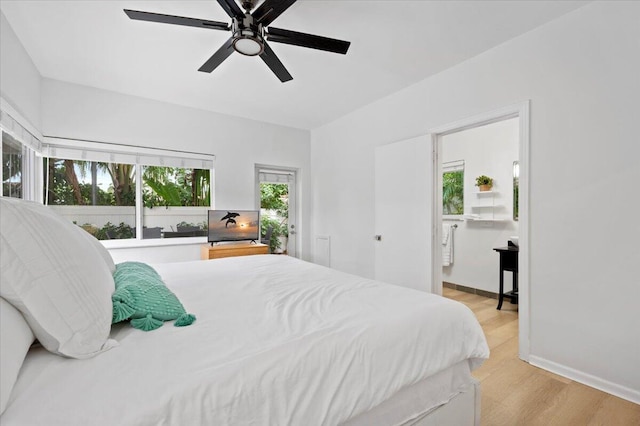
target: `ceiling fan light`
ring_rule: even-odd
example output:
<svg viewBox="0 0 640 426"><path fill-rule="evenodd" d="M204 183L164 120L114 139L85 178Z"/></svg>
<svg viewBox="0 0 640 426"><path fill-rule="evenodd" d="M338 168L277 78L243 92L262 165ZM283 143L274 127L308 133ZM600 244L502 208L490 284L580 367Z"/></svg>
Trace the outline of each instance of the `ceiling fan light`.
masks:
<svg viewBox="0 0 640 426"><path fill-rule="evenodd" d="M259 55L263 52L264 48L263 44L256 38L254 38L251 36L240 36L234 39L233 45L234 49L239 53L248 56L254 56Z"/></svg>

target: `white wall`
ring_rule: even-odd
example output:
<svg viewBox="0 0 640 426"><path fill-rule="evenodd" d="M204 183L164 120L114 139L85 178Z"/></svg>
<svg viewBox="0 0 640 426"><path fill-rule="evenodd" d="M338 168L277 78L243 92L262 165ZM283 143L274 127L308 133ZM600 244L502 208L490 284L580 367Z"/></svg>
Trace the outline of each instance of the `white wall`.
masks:
<svg viewBox="0 0 640 426"><path fill-rule="evenodd" d="M309 258L309 243L310 185L309 180L310 156L310 132L145 99L93 88L43 78L42 91L42 133L47 136L115 143L170 149L177 149L216 155L215 174L215 208L255 209L255 186L254 167L256 163L299 168L299 228L303 231L297 235L302 239L298 243L303 258ZM144 248L142 254L128 249L138 260L161 261L167 256L158 254L161 248ZM199 258L199 252L184 246L174 247L176 259Z"/></svg>
<svg viewBox="0 0 640 426"><path fill-rule="evenodd" d="M639 209L637 194L640 180L638 129L640 86L639 22L640 2L597 2L586 6L437 75L365 107L312 132L313 214L312 235L331 236L331 266L364 276L373 276L374 243L373 238L373 147L427 133L432 128L531 99L530 218L531 359L577 379L640 402L640 349L638 304L640 300L640 288L637 265L640 258L640 222L633 216ZM358 217L346 225L345 217Z"/></svg>
<svg viewBox="0 0 640 426"><path fill-rule="evenodd" d="M39 131L41 127L40 103L41 87L41 77L37 69L3 14L0 11L0 51L3 58L0 62L0 95L21 115L33 126ZM21 123L24 127L28 127L26 123Z"/></svg>
<svg viewBox="0 0 640 426"><path fill-rule="evenodd" d="M452 265L443 267L443 280L449 282L495 293L499 292L499 255L492 248L506 246L510 236L518 235L518 223L513 220L513 162L518 160L518 148L519 128L518 117L447 135L442 138L441 162L445 163L449 161L464 160L464 202L465 214L491 215L497 222L462 221L444 221L445 223L458 225L453 234L454 260ZM494 178L491 194L479 193L474 178L483 174ZM511 290L511 272L504 272L506 289ZM492 209L485 208L477 209L473 205L493 205Z"/></svg>

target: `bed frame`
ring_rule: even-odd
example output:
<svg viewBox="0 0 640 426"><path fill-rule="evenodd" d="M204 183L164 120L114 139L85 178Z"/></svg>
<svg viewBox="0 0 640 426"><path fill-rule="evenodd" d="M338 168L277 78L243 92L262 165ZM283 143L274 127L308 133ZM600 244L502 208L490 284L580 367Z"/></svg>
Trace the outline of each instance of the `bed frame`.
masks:
<svg viewBox="0 0 640 426"><path fill-rule="evenodd" d="M342 426L368 426L377 422L381 424L391 424L401 426L440 426L445 425L468 426L480 426L480 383L471 376L468 381L463 384L455 395L447 402L434 406L433 401L420 390L421 385L430 385L431 377L404 389L380 405L345 422ZM422 406L426 407L422 413L418 407Z"/></svg>
<svg viewBox="0 0 640 426"><path fill-rule="evenodd" d="M480 384L475 380L470 384L448 402L424 414L417 418L403 424L401 426L428 426L459 425L480 426L480 407L481 403L480 390Z"/></svg>

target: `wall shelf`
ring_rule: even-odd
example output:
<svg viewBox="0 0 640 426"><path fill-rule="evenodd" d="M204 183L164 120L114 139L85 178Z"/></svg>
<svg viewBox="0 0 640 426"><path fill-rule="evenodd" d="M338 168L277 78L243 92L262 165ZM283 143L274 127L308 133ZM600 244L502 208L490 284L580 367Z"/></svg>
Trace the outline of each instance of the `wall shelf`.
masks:
<svg viewBox="0 0 640 426"><path fill-rule="evenodd" d="M503 206L497 205L492 204L490 205L472 205L471 208L474 209L491 208L491 209L501 207Z"/></svg>
<svg viewBox="0 0 640 426"><path fill-rule="evenodd" d="M465 219L464 215L444 215L442 220L445 221L464 221Z"/></svg>
<svg viewBox="0 0 640 426"><path fill-rule="evenodd" d="M495 208L501 206L496 206L494 196L497 192L492 190L490 191L479 191L475 192L476 198L476 203L470 206L470 214L465 215L466 219L470 221L475 221L492 222L497 221L495 218Z"/></svg>

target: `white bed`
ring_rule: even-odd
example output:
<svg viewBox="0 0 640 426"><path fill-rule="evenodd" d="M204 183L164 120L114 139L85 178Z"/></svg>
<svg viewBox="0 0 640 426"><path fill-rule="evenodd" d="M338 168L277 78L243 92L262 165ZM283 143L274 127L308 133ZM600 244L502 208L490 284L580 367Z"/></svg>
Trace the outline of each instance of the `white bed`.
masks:
<svg viewBox="0 0 640 426"><path fill-rule="evenodd" d="M80 360L61 357L40 348L32 348L27 355L1 421L2 425L264 425L479 424L479 388L470 373L488 357L488 348L482 330L472 312L462 304L433 295L349 275L286 256L261 255L192 262L153 265L188 310L198 317L192 326L178 328L168 323L156 331L144 332L119 324L113 327L110 335L119 345L92 358Z"/></svg>

